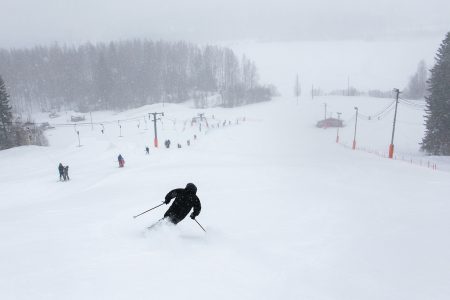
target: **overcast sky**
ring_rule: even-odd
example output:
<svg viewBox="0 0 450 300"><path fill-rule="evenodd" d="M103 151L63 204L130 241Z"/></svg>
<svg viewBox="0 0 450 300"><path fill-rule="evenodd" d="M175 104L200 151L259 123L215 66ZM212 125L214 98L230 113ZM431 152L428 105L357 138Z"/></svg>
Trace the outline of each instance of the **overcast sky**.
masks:
<svg viewBox="0 0 450 300"><path fill-rule="evenodd" d="M336 39L358 39L405 38L434 35L443 37L444 33L450 30L450 0L290 0L105 0L0 0L0 48L30 46L55 42L70 43L105 41L130 38L169 39L182 39L203 42L246 39L275 40Z"/></svg>

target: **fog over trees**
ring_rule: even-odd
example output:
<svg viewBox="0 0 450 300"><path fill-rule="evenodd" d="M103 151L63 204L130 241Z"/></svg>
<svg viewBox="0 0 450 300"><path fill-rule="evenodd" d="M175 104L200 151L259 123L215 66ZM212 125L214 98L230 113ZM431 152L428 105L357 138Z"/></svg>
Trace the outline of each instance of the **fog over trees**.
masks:
<svg viewBox="0 0 450 300"><path fill-rule="evenodd" d="M427 88L428 72L426 64L424 60L421 60L418 65L416 72L410 79L408 85L403 93L404 97L415 100L421 99L425 96Z"/></svg>
<svg viewBox="0 0 450 300"><path fill-rule="evenodd" d="M271 88L259 85L257 69L254 63L245 57L238 58L231 49L214 46L201 47L187 42L173 42L141 40L126 41L92 44L88 43L78 46L63 46L37 47L25 49L0 50L0 73L6 82L11 98L11 104L16 111L30 113L34 110L58 110L63 108L84 111L106 109L126 109L163 101L177 103L192 99L206 99L213 96L219 100L217 104L225 107L229 107L262 101L271 100Z"/></svg>
<svg viewBox="0 0 450 300"><path fill-rule="evenodd" d="M34 144L35 145L47 145L47 140L43 133L46 125L37 126L29 120L25 122L19 118L14 118L11 107L9 103L9 95L2 77L0 75L0 150L11 148L17 146Z"/></svg>

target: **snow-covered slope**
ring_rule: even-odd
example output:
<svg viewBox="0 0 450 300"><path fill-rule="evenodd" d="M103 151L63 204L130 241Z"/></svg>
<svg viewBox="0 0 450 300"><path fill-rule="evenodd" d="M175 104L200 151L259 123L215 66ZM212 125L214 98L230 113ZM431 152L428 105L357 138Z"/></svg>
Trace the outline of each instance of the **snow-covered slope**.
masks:
<svg viewBox="0 0 450 300"><path fill-rule="evenodd" d="M149 106L118 114L102 112L92 114L94 122L105 122L105 135L100 133L101 126L58 127L47 132L51 147L23 147L0 152L0 299L352 299L448 299L450 292L450 232L449 173L391 160L361 151L354 151L335 143L335 129L315 129L315 123L323 117L323 102L327 102L329 112L341 111L348 127L341 130L341 140L346 144L352 142L354 105L365 115L374 114L388 105L390 100L355 98L323 97L312 101L303 99L298 107L293 99L278 99L272 102L233 109L205 109L210 125L230 119L233 125L199 131L188 122L184 130L184 122L202 112L183 105ZM207 230L206 235L189 217L177 226L162 226L149 232L146 228L161 218L167 207L163 206L136 219L131 217L160 203L170 189L184 186L188 182L196 183L203 208L198 220ZM416 110L399 110L396 150L420 157L417 149L423 132L421 114ZM387 149L390 140L391 116L377 122L361 121L358 131L358 145L381 150ZM153 134L151 123L146 131L143 116L155 111L164 111L163 125L159 124L160 143L169 137L173 141L170 149L150 147L150 155L145 155L144 146L152 144ZM57 166L59 162L70 165L71 182L58 182ZM125 168L119 169L116 159L119 152L126 158ZM123 123L120 138L117 120L136 118ZM79 130L82 147L78 147L75 130ZM53 121L65 123L70 114ZM243 117L247 120L236 125L235 119ZM182 149L175 148L177 141L183 145ZM191 139L191 147L186 146L186 139Z"/></svg>

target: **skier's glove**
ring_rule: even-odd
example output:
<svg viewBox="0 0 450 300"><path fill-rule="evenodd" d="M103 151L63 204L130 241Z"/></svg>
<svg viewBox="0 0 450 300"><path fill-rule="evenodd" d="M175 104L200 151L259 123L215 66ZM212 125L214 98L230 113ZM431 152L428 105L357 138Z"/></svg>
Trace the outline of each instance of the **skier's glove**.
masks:
<svg viewBox="0 0 450 300"><path fill-rule="evenodd" d="M166 204L166 205L170 203L170 199L165 199L164 203Z"/></svg>
<svg viewBox="0 0 450 300"><path fill-rule="evenodd" d="M191 219L195 219L196 215L195 217L194 213L191 213L190 217Z"/></svg>

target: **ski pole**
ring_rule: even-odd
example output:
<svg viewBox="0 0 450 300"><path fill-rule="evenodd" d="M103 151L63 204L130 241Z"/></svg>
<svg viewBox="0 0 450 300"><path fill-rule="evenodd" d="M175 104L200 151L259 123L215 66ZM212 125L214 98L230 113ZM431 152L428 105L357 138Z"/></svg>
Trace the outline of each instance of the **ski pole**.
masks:
<svg viewBox="0 0 450 300"><path fill-rule="evenodd" d="M132 217L135 218L152 210L158 207L164 205L162 204L166 204L164 202L162 203L161 204L154 207L139 214L135 216Z"/></svg>
<svg viewBox="0 0 450 300"><path fill-rule="evenodd" d="M200 226L202 230L206 233L206 231L198 221L194 218L193 220Z"/></svg>

